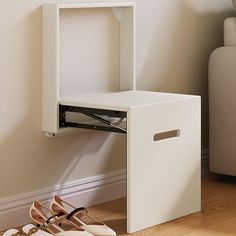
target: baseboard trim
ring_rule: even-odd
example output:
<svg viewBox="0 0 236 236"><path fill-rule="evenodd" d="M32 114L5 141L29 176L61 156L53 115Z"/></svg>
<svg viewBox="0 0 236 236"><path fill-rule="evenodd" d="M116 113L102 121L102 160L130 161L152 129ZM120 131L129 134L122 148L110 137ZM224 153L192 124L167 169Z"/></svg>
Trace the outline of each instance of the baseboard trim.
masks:
<svg viewBox="0 0 236 236"><path fill-rule="evenodd" d="M85 206L90 206L99 204L117 199L122 198L126 196L126 170L121 170L102 175L96 176L83 179L73 182L59 185L53 187L40 190L33 192L18 195L0 200L0 230L16 226L17 225L22 225L30 222L29 215L28 213L30 204L35 200L38 200L46 204L49 202L52 197L57 194L61 196L68 201L76 205ZM209 153L208 149L204 149L206 150L202 150L202 175L207 175L209 172Z"/></svg>
<svg viewBox="0 0 236 236"><path fill-rule="evenodd" d="M83 179L74 182L58 185L54 187L50 188L43 189L38 191L18 195L0 200L0 230L16 226L25 224L31 221L29 217L29 208L31 204L34 200L38 200L46 204L48 204L53 195L59 195L68 201L76 205L85 206L89 207L90 206L125 197L126 195L126 170L121 170L102 175L96 176Z"/></svg>

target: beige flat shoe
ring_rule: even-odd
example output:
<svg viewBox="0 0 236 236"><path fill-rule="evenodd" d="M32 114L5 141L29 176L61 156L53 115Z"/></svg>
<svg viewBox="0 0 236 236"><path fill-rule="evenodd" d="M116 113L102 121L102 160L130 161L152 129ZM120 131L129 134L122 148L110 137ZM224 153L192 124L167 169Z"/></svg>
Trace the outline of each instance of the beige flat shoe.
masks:
<svg viewBox="0 0 236 236"><path fill-rule="evenodd" d="M34 201L30 209L30 216L34 222L38 225L44 230L48 231L50 234L58 236L94 236L85 230L77 226L77 225L70 221L66 219L66 215L65 214L61 212L57 214L41 204L40 202L36 201ZM48 217L46 214L47 211L50 216ZM64 229L62 229L62 226L64 226Z"/></svg>
<svg viewBox="0 0 236 236"><path fill-rule="evenodd" d="M96 236L116 236L116 233L109 227L103 223L96 220L88 214L88 213L87 209L83 207L81 208L77 208L69 203L68 203L63 200L58 196L54 196L50 206L51 210L57 213L63 213L67 215L67 219L74 223L81 228L85 229L88 232ZM72 208L72 210L69 214L68 212L63 204L64 203L67 207ZM84 217L84 216L88 218L93 222L89 223L85 222Z"/></svg>

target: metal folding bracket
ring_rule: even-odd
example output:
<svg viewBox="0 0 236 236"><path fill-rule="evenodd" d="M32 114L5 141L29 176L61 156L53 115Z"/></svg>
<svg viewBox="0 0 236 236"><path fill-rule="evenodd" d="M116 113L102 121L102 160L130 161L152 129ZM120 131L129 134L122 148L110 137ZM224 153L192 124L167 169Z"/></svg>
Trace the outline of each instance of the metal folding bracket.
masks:
<svg viewBox="0 0 236 236"><path fill-rule="evenodd" d="M63 105L59 105L59 122L60 128L72 127L77 128L106 131L120 133L126 134L127 130L124 128L119 126L119 125L112 123L112 122L101 117L98 115L108 116L112 118L116 118L125 119L127 115L126 116L126 112L120 111L108 110L91 108L79 107L69 106ZM66 119L66 112L79 113L80 113L96 120L105 125L100 125L81 123L68 122Z"/></svg>

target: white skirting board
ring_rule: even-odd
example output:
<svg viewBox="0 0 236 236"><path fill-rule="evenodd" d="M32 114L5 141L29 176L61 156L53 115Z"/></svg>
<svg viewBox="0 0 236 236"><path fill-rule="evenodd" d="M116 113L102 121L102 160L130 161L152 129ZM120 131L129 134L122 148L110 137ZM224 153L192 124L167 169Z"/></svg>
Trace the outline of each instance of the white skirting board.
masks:
<svg viewBox="0 0 236 236"><path fill-rule="evenodd" d="M27 223L31 222L29 215L29 208L31 204L34 200L38 200L43 202L47 204L53 196L57 194L63 198L67 201L73 203L78 207L83 206L89 207L90 206L125 197L126 195L126 170L117 171L103 175L92 177L69 183L64 184L54 187L11 197L0 200L0 231L19 225L23 225Z"/></svg>
<svg viewBox="0 0 236 236"><path fill-rule="evenodd" d="M0 231L5 229L19 225L23 225L27 223L31 222L28 214L30 205L34 200L38 200L46 203L51 199L53 195L57 194L68 201L78 206L90 206L125 197L126 195L126 170L121 170L110 173L103 175L92 177L69 183L53 187L11 197L0 200ZM208 166L208 150L202 150L202 175L205 175L209 173Z"/></svg>

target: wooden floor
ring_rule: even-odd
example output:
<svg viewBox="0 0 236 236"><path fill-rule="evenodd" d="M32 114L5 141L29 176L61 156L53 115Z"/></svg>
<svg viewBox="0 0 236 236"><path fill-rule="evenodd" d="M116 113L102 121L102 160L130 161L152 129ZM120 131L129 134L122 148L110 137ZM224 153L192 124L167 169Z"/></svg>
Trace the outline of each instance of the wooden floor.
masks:
<svg viewBox="0 0 236 236"><path fill-rule="evenodd" d="M139 236L204 236L211 236L236 235L236 184L221 182L217 181L214 176L205 176L202 181L202 212L191 215L138 232L130 235ZM126 230L125 198L93 207L89 209L90 214L94 216L98 219L104 222L115 230L119 236L127 235Z"/></svg>
<svg viewBox="0 0 236 236"><path fill-rule="evenodd" d="M236 235L236 183L230 183L220 182L213 176L205 176L202 181L202 212L194 214L166 223L132 234L130 235L139 236L184 236L182 235L191 236L213 236ZM114 201L90 208L90 213L109 225L116 231L118 235L122 236L126 235L125 214L125 198L120 200Z"/></svg>

